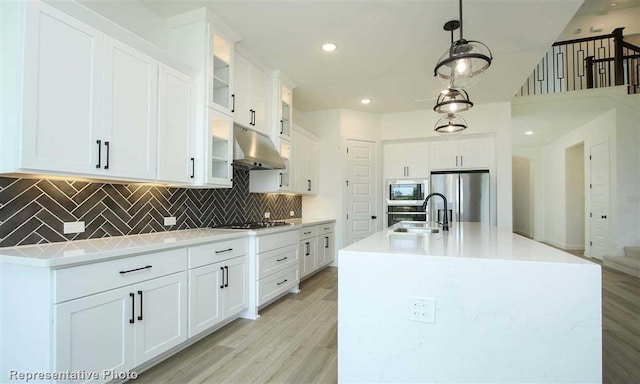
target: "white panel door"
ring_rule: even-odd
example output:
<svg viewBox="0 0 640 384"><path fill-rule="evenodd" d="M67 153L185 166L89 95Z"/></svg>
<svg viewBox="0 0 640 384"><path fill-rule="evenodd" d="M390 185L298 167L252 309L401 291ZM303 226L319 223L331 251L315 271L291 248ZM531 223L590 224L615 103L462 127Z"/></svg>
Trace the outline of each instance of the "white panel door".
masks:
<svg viewBox="0 0 640 384"><path fill-rule="evenodd" d="M222 263L213 264L188 271L189 277L189 338L210 328L223 320L221 297L221 292L223 288L223 278L225 271Z"/></svg>
<svg viewBox="0 0 640 384"><path fill-rule="evenodd" d="M482 138L484 139L475 139L459 140L459 152L458 165L460 168L471 169L486 169L490 168L492 163L493 143L493 139Z"/></svg>
<svg viewBox="0 0 640 384"><path fill-rule="evenodd" d="M135 364L139 365L164 352L178 345L187 339L187 272L178 273L155 279L135 285L136 290L134 360Z"/></svg>
<svg viewBox="0 0 640 384"><path fill-rule="evenodd" d="M132 301L136 299L132 287L126 287L97 294L60 304L54 305L54 333L55 337L54 372L72 371L101 372L105 370L112 370L118 372L126 371L134 366L133 351L133 335L135 324L130 322L133 318L132 307Z"/></svg>
<svg viewBox="0 0 640 384"><path fill-rule="evenodd" d="M271 78L263 72L254 67L250 67L250 106L254 111L253 128L269 136L272 136L271 117L271 93L272 87Z"/></svg>
<svg viewBox="0 0 640 384"><path fill-rule="evenodd" d="M248 307L248 261L246 256L224 261L225 277L223 293L224 317L227 318L240 312Z"/></svg>
<svg viewBox="0 0 640 384"><path fill-rule="evenodd" d="M590 197L591 213L589 218L590 224L590 248L589 256L601 259L607 253L608 247L610 227L609 220L610 185L609 164L609 141L602 141L591 146L590 151L591 158L590 165L591 180Z"/></svg>
<svg viewBox="0 0 640 384"><path fill-rule="evenodd" d="M375 143L355 140L348 140L348 159L347 164L348 168L347 177L348 182L347 203L347 246L368 236L377 230L377 224L375 181L377 179L376 170L376 158Z"/></svg>
<svg viewBox="0 0 640 384"><path fill-rule="evenodd" d="M164 64L160 64L159 73L158 108L158 179L163 181L187 183L195 178L195 159L192 154L192 131L191 127L192 121L192 81L190 77Z"/></svg>
<svg viewBox="0 0 640 384"><path fill-rule="evenodd" d="M407 171L407 176L413 178L428 179L430 174L429 167L429 142L418 142L416 143L406 143Z"/></svg>
<svg viewBox="0 0 640 384"><path fill-rule="evenodd" d="M103 38L104 34L43 3L34 1L26 3L25 53L24 60L24 101L22 157L22 168L91 174L97 172L99 130L101 125L102 71Z"/></svg>
<svg viewBox="0 0 640 384"><path fill-rule="evenodd" d="M104 132L103 165L106 174L141 179L155 179L156 174L157 134L157 117L158 64L156 60L121 42L105 36L103 132Z"/></svg>
<svg viewBox="0 0 640 384"><path fill-rule="evenodd" d="M385 179L394 178L403 178L407 177L406 150L406 144L391 143L383 145L383 176Z"/></svg>

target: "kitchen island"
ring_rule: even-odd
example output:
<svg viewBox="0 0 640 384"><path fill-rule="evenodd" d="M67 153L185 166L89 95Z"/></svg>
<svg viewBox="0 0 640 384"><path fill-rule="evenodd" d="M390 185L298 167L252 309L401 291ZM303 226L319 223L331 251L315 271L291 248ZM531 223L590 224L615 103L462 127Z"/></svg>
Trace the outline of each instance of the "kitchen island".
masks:
<svg viewBox="0 0 640 384"><path fill-rule="evenodd" d="M602 382L601 302L601 273L599 265L489 225L477 223L454 223L449 232L427 233L395 232L401 222L339 251L338 367L339 382L504 383L589 383Z"/></svg>

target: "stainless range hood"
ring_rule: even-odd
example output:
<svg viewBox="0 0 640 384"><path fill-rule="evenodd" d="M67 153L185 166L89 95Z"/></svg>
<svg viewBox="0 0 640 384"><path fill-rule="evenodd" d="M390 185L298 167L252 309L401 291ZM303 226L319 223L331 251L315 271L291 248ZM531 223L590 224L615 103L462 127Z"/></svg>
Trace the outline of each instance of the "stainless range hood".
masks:
<svg viewBox="0 0 640 384"><path fill-rule="evenodd" d="M253 130L234 124L234 157L233 166L254 170L263 169L284 169L285 165L284 161L268 136Z"/></svg>

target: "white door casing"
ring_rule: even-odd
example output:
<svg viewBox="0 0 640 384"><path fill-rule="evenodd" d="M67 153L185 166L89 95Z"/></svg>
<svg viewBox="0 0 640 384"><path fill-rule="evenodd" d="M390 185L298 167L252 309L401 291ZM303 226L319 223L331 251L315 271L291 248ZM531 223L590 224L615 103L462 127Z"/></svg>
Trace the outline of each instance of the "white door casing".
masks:
<svg viewBox="0 0 640 384"><path fill-rule="evenodd" d="M590 240L589 256L601 259L607 253L608 247L610 227L609 221L610 203L610 160L609 141L607 140L595 143L590 146L590 216L589 218L590 230L589 242Z"/></svg>
<svg viewBox="0 0 640 384"><path fill-rule="evenodd" d="M356 140L347 140L348 144L347 157L347 234L347 239L346 246L365 238L374 233L377 229L376 220L383 219L377 217L376 208L376 186L375 182L377 179L376 164L377 160L375 143Z"/></svg>

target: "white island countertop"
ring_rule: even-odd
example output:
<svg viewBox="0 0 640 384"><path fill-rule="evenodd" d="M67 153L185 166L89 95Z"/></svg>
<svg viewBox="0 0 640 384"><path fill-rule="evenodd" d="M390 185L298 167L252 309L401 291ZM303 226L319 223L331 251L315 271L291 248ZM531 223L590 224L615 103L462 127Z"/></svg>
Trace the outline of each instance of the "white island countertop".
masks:
<svg viewBox="0 0 640 384"><path fill-rule="evenodd" d="M338 381L345 383L365 382L386 383L414 382L431 383L600 383L602 376L601 270L599 265L490 225L475 223L455 223L450 231L431 234L399 233L393 229L406 224L399 224L339 250L338 335Z"/></svg>
<svg viewBox="0 0 640 384"><path fill-rule="evenodd" d="M439 232L432 234L422 234L398 232L393 232L400 224L378 232L343 249L343 251L356 252L395 254L400 254L420 256L433 256L501 260L581 264L593 264L588 261L538 242L488 224L476 223L453 223L448 231L444 231L434 223L430 226L439 228Z"/></svg>

